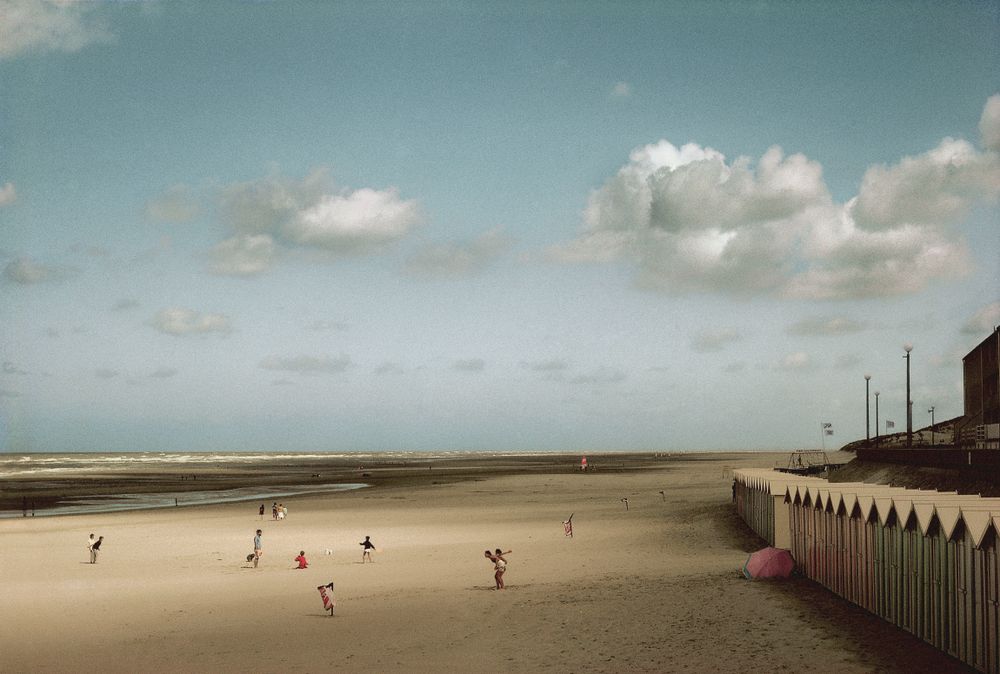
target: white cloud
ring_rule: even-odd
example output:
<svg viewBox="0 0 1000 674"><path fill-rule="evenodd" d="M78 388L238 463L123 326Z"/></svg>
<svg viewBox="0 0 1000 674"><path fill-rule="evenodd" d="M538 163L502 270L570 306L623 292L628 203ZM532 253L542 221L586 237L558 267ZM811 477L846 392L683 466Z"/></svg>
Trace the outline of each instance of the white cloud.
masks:
<svg viewBox="0 0 1000 674"><path fill-rule="evenodd" d="M210 313L203 313L188 309L175 307L160 310L152 320L151 325L160 332L171 335L180 336L215 333L225 334L231 332L230 318L222 314Z"/></svg>
<svg viewBox="0 0 1000 674"><path fill-rule="evenodd" d="M428 245L421 248L408 258L405 264L405 271L412 276L430 278L458 278L472 276L482 271L505 253L512 246L512 239L500 229L495 228L485 232L475 239Z"/></svg>
<svg viewBox="0 0 1000 674"><path fill-rule="evenodd" d="M965 141L946 139L924 155L905 158L893 167L872 167L865 175L858 196L841 205L834 202L822 177L822 167L800 154L785 156L779 147L770 148L756 163L743 156L730 162L718 151L691 143L678 148L665 140L633 150L626 165L590 195L583 215L584 226L578 238L548 250L550 260L572 263L622 260L635 265L637 286L663 292L721 292L739 295L762 293L805 299L843 299L888 296L919 291L932 280L956 277L970 266L966 242L951 228L977 203L995 201L1000 194L1000 152L980 151ZM1000 99L989 99L981 125L985 143L992 143Z"/></svg>
<svg viewBox="0 0 1000 674"><path fill-rule="evenodd" d="M995 200L1000 193L1000 155L996 152L978 152L968 141L945 138L936 148L916 157L906 157L893 167L873 166L865 173L858 196L849 206L849 213L860 228L871 231L882 231L906 225L940 225L954 222L962 218L974 203L984 199Z"/></svg>
<svg viewBox="0 0 1000 674"><path fill-rule="evenodd" d="M1000 151L1000 94L994 94L987 101L980 119L979 128L983 144L985 148L995 151Z"/></svg>
<svg viewBox="0 0 1000 674"><path fill-rule="evenodd" d="M276 252L276 246L272 237L266 234L251 234L249 235L239 235L223 241L212 248L209 254L211 259L210 270L213 274L232 276L251 276L258 275L267 271L271 268Z"/></svg>
<svg viewBox="0 0 1000 674"><path fill-rule="evenodd" d="M405 237L420 220L419 206L416 201L402 199L395 188L380 190L369 188L335 191L326 169L316 169L299 181L276 176L224 187L220 196L219 211L220 219L238 235L222 243L212 252L217 258L217 272L248 276L266 271L271 259L284 246L310 248L336 254L375 252ZM256 248L248 261L246 247L252 241ZM229 264L234 256L238 258L235 264ZM271 237L266 243L260 236Z"/></svg>
<svg viewBox="0 0 1000 674"><path fill-rule="evenodd" d="M199 215L201 209L199 201L192 188L183 184L178 184L170 187L162 194L147 203L145 211L147 217L153 220L174 223L184 223L192 221Z"/></svg>
<svg viewBox="0 0 1000 674"><path fill-rule="evenodd" d="M315 170L300 181L273 176L254 181L233 184L223 188L220 196L219 211L222 221L236 232L247 233L277 233L285 223L294 218L299 211L317 202L331 185L326 170Z"/></svg>
<svg viewBox="0 0 1000 674"><path fill-rule="evenodd" d="M866 231L856 227L846 210L841 210L838 218L817 219L802 247L806 269L788 278L781 292L788 297L813 300L882 297L914 293L925 287L930 280L956 278L972 267L965 242L943 229L927 225L904 225L884 231Z"/></svg>
<svg viewBox="0 0 1000 674"><path fill-rule="evenodd" d="M324 195L317 204L301 211L284 226L284 234L290 240L298 244L342 252L363 251L377 248L401 239L420 218L415 200L401 200L395 188L379 191L367 187L341 195Z"/></svg>
<svg viewBox="0 0 1000 674"><path fill-rule="evenodd" d="M865 329L865 324L846 317L834 317L830 318L812 317L797 322L786 329L789 334L805 336L832 336L855 333Z"/></svg>
<svg viewBox="0 0 1000 674"><path fill-rule="evenodd" d="M75 52L92 43L108 41L112 37L99 18L92 17L92 10L100 7L98 3L69 0L5 0L2 6L2 19L0 23L0 58L11 58L26 52L58 51Z"/></svg>
<svg viewBox="0 0 1000 674"><path fill-rule="evenodd" d="M722 328L720 329L703 331L693 337L691 346L693 350L704 353L711 352L718 352L730 344L740 339L740 335L736 330L729 328Z"/></svg>
<svg viewBox="0 0 1000 674"><path fill-rule="evenodd" d="M798 234L805 226L810 209L830 202L818 165L801 155L784 156L779 148L769 149L754 168L746 157L727 164L723 155L713 149L690 144L677 148L665 140L632 151L629 163L590 196L584 213L585 231L575 242L550 251L556 259L575 261L623 258L634 261L638 268L637 283L643 287L671 292L698 290L725 290L739 293L774 289L790 270L790 256Z"/></svg>
<svg viewBox="0 0 1000 674"><path fill-rule="evenodd" d="M1000 301L989 304L978 311L963 325L961 332L964 334L986 336L993 331L994 327L1000 325Z"/></svg>
<svg viewBox="0 0 1000 674"><path fill-rule="evenodd" d="M620 81L613 86L611 93L612 97L620 98L629 97L632 93L630 84L628 82Z"/></svg>
<svg viewBox="0 0 1000 674"><path fill-rule="evenodd" d="M0 189L0 207L6 206L14 203L17 198L16 188L12 182L6 182Z"/></svg>
<svg viewBox="0 0 1000 674"><path fill-rule="evenodd" d="M271 356L267 357L260 362L260 367L267 370L296 372L306 374L314 374L323 373L327 374L344 372L351 364L350 358L344 354L336 358L300 355L292 357Z"/></svg>

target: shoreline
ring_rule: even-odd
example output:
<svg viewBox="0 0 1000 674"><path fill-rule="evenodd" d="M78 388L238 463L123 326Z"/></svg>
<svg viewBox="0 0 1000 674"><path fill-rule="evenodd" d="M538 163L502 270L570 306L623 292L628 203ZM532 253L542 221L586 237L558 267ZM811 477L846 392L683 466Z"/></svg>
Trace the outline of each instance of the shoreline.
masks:
<svg viewBox="0 0 1000 674"><path fill-rule="evenodd" d="M0 519L18 518L24 513L53 517L53 509L70 516L73 503L82 499L102 500L112 504L118 496L126 494L154 498L165 495L183 500L185 494L247 490L322 490L322 485L365 483L370 488L427 481L442 483L469 480L486 473L499 476L551 472L578 473L582 454L534 452L385 453L338 454L326 456L313 453L272 455L248 453L233 455L206 452L199 461L183 462L194 454L189 452L158 461L164 453L44 455L11 455L7 461L22 468L29 463L21 457L36 457L45 462L44 475L27 472L2 478L0 493ZM729 459L758 454L754 452L603 452L588 454L589 472L638 470L680 460L687 461ZM69 463L71 467L52 467L61 460Z"/></svg>

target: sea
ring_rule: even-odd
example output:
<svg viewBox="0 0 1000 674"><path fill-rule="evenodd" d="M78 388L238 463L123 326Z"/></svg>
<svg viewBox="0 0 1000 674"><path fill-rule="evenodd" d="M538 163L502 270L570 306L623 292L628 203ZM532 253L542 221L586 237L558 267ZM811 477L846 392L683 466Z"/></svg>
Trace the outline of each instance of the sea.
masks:
<svg viewBox="0 0 1000 674"><path fill-rule="evenodd" d="M370 454L228 453L193 453L138 452L134 453L74 453L0 454L0 491L9 479L32 480L36 485L47 480L63 482L68 479L93 475L126 475L137 472L179 472L218 465L256 467L262 468L321 460L342 459L361 464L374 461L398 460L407 456L401 453ZM0 518L96 513L250 501L265 501L292 496L367 488L365 483L340 483L236 488L232 489L190 490L176 492L95 494L61 501L59 505L34 511L30 507L13 510L0 510Z"/></svg>

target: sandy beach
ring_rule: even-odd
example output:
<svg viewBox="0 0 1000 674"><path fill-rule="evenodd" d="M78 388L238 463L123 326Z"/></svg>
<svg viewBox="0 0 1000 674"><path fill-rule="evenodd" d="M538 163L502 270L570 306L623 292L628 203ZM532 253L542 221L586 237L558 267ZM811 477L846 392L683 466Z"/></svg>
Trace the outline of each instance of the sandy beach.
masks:
<svg viewBox="0 0 1000 674"><path fill-rule="evenodd" d="M659 461L592 459L594 471L582 474L561 465L505 475L493 465L465 464L457 478L439 469L382 481L362 491L289 498L286 521L257 516L258 502L88 515L0 520L4 620L0 624L0 669L4 672L63 672L92 669L114 672L315 672L329 670L379 672L707 672L711 671L918 672L968 671L958 662L801 578L780 582L748 582L738 572L748 552L763 546L735 515L730 503L731 468L774 465L787 455L767 454L678 455ZM493 571L482 550L497 547L512 551L504 592L493 590ZM333 617L324 613L316 586L333 581L338 606ZM256 570L246 563L256 528L263 529L264 553ZM93 532L106 538L97 564L89 565L85 539ZM368 534L377 547L373 564L362 564L360 541ZM295 571L293 559L304 548L310 568ZM574 538L564 536L562 521L573 512Z"/></svg>

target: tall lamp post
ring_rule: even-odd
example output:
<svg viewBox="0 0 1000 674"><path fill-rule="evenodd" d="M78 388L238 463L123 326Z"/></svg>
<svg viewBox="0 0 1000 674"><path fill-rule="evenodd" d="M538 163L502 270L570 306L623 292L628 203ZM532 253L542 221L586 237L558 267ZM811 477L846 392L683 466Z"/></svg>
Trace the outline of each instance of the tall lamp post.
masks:
<svg viewBox="0 0 1000 674"><path fill-rule="evenodd" d="M912 402L910 398L910 353L913 348L912 344L906 343L904 346L906 365L906 403L907 433L906 448L912 448Z"/></svg>
<svg viewBox="0 0 1000 674"><path fill-rule="evenodd" d="M935 406L931 406L928 412L932 416L931 431L931 445L934 446L934 431L935 419L934 421Z"/></svg>
<svg viewBox="0 0 1000 674"><path fill-rule="evenodd" d="M875 442L877 448L879 444L879 398L880 392L875 390L874 394L876 401L876 407L875 411L876 421L876 431Z"/></svg>
<svg viewBox="0 0 1000 674"><path fill-rule="evenodd" d="M870 443L870 396L869 394L871 374L865 374L864 378L866 382L866 444Z"/></svg>

